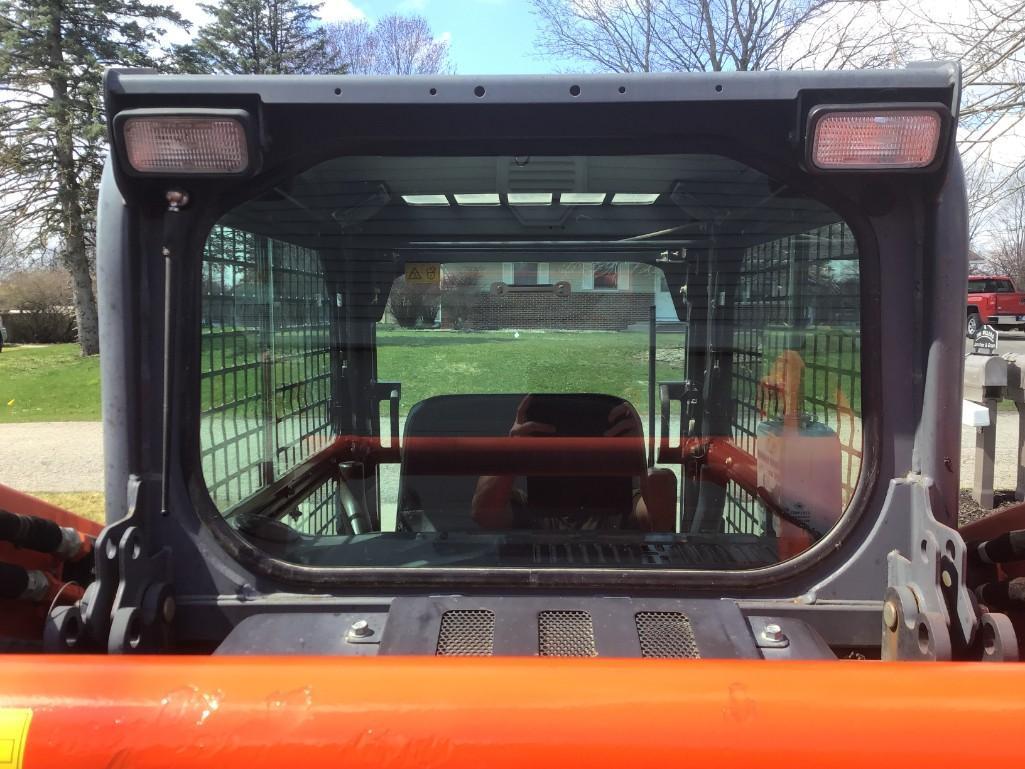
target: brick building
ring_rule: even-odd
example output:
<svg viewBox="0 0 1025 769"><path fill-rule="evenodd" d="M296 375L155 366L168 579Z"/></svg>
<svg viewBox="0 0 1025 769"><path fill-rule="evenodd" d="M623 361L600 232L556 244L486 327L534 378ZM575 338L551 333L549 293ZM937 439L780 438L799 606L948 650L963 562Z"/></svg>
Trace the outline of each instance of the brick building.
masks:
<svg viewBox="0 0 1025 769"><path fill-rule="evenodd" d="M477 330L506 328L592 330L622 330L633 324L648 322L651 303L656 302L661 319L676 320L661 271L648 265L625 262L585 262L563 263L531 262L473 263L444 266L442 283L456 275L474 274L477 278L477 291L470 303L464 327ZM443 301L439 319L443 327L455 326L452 315ZM569 293L561 295L550 288L561 282L569 285ZM499 283L517 290L503 292L495 289Z"/></svg>

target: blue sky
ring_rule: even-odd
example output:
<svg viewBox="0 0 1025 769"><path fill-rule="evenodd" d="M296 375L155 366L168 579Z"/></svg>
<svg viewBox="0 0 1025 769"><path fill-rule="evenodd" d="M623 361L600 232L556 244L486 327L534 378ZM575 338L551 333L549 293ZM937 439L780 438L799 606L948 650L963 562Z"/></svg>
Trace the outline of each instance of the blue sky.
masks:
<svg viewBox="0 0 1025 769"><path fill-rule="evenodd" d="M428 19L436 35L450 35L451 56L458 74L527 74L553 72L552 61L535 55L534 44L537 26L528 1L524 0L355 0L346 4L354 7L371 19L393 12L422 15ZM327 1L323 10L329 16L332 8L343 3Z"/></svg>
<svg viewBox="0 0 1025 769"><path fill-rule="evenodd" d="M451 58L458 74L543 74L557 71L557 63L548 58L535 55L534 44L537 28L528 0L323 0L320 15L324 21L346 21L364 18L371 22L387 14L421 15L427 18L435 35L449 40ZM203 24L205 16L193 0L168 0L184 16L195 24ZM190 35L182 30L173 30L167 36L169 42L185 42Z"/></svg>

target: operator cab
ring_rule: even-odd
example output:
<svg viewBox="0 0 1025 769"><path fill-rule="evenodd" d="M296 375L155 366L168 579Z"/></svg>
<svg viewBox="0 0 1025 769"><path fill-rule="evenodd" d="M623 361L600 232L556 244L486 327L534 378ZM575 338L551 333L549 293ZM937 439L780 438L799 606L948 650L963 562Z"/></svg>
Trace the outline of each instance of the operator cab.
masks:
<svg viewBox="0 0 1025 769"><path fill-rule="evenodd" d="M944 310L964 287L964 268L947 255L965 253L963 181L953 143L958 81L956 66L938 64L897 72L794 73L506 78L170 77L113 71L106 82L113 151L103 184L99 233L103 303L108 526L97 545L99 580L80 605L53 617L51 645L159 651L172 645L202 652L780 657L939 655L956 614L965 657L976 652L979 616L966 591L950 597L963 612L932 611L932 593L915 603L900 588L966 556L950 520L958 485L948 459L960 437L943 416L956 408L961 347L932 343L964 334ZM884 596L904 620L879 633Z"/></svg>

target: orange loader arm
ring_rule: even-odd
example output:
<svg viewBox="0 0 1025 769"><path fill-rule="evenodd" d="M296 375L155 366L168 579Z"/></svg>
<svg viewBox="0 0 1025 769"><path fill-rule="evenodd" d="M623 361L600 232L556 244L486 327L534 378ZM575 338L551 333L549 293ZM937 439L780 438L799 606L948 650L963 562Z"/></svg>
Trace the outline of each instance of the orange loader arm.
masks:
<svg viewBox="0 0 1025 769"><path fill-rule="evenodd" d="M605 768L676 766L750 769L756 767L971 766L980 759L995 765L1020 765L1021 745L1016 738L1025 704L1025 664L834 662L384 658L369 659L250 657L9 657L0 661L0 717L23 727L23 769L175 766L224 769L264 767L442 767L474 769Z"/></svg>

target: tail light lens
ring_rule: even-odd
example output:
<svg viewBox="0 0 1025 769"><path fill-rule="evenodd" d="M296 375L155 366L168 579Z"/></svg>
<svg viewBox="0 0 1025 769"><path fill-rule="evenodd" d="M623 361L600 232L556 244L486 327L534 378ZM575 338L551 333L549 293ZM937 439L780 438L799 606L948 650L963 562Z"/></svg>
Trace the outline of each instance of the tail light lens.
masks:
<svg viewBox="0 0 1025 769"><path fill-rule="evenodd" d="M943 127L941 115L934 109L859 109L835 110L824 108L812 115L810 133L812 143L810 157L812 164L821 170L875 170L924 168L930 166L936 158Z"/></svg>
<svg viewBox="0 0 1025 769"><path fill-rule="evenodd" d="M251 163L250 141L246 123L236 111L224 111L232 114L198 114L136 115L121 113L118 117L125 158L132 171L139 174L170 175L241 175L249 170Z"/></svg>

